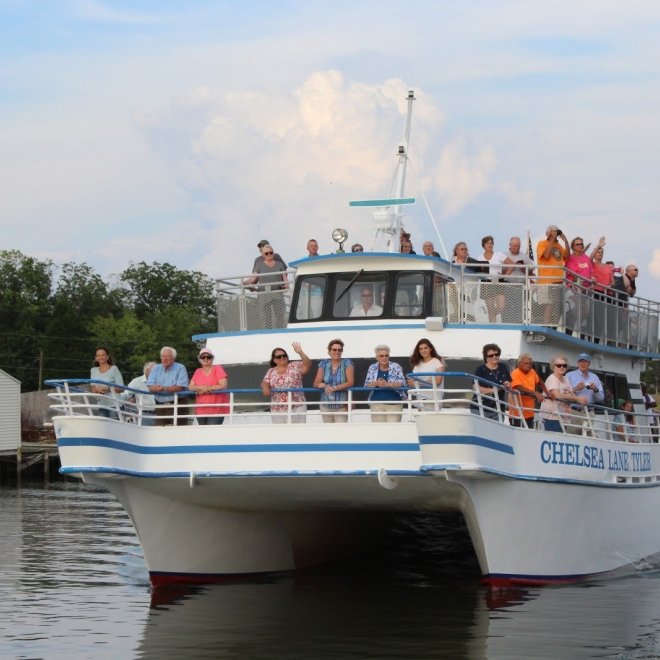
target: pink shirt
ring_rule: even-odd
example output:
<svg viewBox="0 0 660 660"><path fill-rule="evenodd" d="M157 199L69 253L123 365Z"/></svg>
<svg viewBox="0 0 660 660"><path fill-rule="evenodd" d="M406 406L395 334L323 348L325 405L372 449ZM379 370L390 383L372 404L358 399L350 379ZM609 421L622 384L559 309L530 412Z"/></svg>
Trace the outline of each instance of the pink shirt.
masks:
<svg viewBox="0 0 660 660"><path fill-rule="evenodd" d="M210 404L215 403L224 405L196 407L196 415L227 415L229 412L229 394L217 394L203 393L196 396L196 402L199 404ZM208 375L204 373L203 368L198 368L195 372L190 382L195 385L208 386L213 386L218 385L221 380L228 377L222 365L213 365Z"/></svg>
<svg viewBox="0 0 660 660"><path fill-rule="evenodd" d="M565 268L578 274L583 278L582 286L591 288L592 270L593 265L591 259L585 254L580 255L572 254L565 263ZM575 276L570 273L567 273L567 279L574 281L576 280Z"/></svg>
<svg viewBox="0 0 660 660"><path fill-rule="evenodd" d="M610 288L612 284L613 274L613 266L610 264L593 262L592 269L593 277L595 278L597 283L593 287L595 291L603 292Z"/></svg>

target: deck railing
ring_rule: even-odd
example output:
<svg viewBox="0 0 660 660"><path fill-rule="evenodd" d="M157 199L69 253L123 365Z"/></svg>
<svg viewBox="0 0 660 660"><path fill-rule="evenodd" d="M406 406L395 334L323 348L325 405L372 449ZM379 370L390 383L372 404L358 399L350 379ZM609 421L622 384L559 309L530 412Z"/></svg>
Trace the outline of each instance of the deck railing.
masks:
<svg viewBox="0 0 660 660"><path fill-rule="evenodd" d="M505 279L476 274L466 266L453 264L449 269L454 281L443 284L446 309L432 312L446 317L447 322L466 325L485 324L507 324L551 327L602 344L648 352L657 352L660 326L660 303L638 297L621 300L615 291L599 292L584 286L578 276L564 269L564 279L560 284L549 278L526 275L509 275ZM218 331L223 332L287 327L295 272L287 271L289 289L270 291L243 283L250 275L234 276L216 280ZM422 309L421 300L415 309Z"/></svg>
<svg viewBox="0 0 660 660"><path fill-rule="evenodd" d="M431 385L420 379L427 377L438 377L436 372L425 374L417 372L407 375L417 386L402 388L403 400L402 423L414 423L419 415L472 414L490 418L494 423L510 427L511 419L534 415L534 429L543 430L542 418L537 408L521 408L519 396L513 391L464 372L445 372L443 386ZM101 416L110 418L122 423L151 426L158 422L165 425L181 425L196 424L199 416L195 410L220 404L196 404L193 391L176 393L173 402L152 405L142 401L152 393L121 386L122 395L103 395L90 393L89 386L93 384L108 385L105 381L85 379L46 380L56 391L49 393L53 415L94 417ZM223 391L228 395L227 414L223 416L225 425L245 424L293 423L299 421L322 423L319 396L320 390L316 388L288 389L275 389L274 392L286 393L286 402L276 402L285 412L272 412L260 389L230 389ZM557 411L562 430L567 435L593 437L620 442L639 443L658 442L657 416L646 412L634 413L634 423L627 421L622 411L602 406L572 406L569 412ZM348 390L347 411L333 413L345 417L347 423L372 424L369 401L365 398L374 388L355 387ZM306 395L305 410L301 412L292 394L301 392ZM478 383L497 390L498 395L481 395ZM120 398L133 395L135 401ZM453 387L445 387L449 378Z"/></svg>

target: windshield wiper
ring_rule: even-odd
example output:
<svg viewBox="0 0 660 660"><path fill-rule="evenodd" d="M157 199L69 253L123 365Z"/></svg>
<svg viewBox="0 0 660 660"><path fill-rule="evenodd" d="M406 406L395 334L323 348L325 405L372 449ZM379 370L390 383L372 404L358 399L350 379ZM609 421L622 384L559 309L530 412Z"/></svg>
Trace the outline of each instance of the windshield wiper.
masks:
<svg viewBox="0 0 660 660"><path fill-rule="evenodd" d="M344 291L336 298L335 303L336 304L337 303L345 296L356 281L363 273L363 269L360 269L357 273L349 283Z"/></svg>

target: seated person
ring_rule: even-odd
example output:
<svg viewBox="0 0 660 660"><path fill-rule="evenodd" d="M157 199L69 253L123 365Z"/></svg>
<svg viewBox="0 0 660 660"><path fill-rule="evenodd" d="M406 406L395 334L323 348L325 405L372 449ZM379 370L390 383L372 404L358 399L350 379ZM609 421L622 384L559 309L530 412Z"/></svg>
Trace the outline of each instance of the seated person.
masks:
<svg viewBox="0 0 660 660"><path fill-rule="evenodd" d="M380 306L373 303L373 291L371 287L363 287L361 293L361 303L354 306L351 310L350 317L371 317L380 316L383 312L383 308Z"/></svg>

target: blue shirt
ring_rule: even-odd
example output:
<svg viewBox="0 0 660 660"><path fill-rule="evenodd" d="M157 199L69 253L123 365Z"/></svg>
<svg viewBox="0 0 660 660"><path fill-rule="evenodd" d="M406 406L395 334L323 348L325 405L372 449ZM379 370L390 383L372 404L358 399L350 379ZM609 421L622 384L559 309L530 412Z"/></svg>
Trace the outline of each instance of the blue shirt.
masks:
<svg viewBox="0 0 660 660"><path fill-rule="evenodd" d="M598 376L589 371L586 373L586 378L580 370L575 370L566 374L566 378L573 389L581 382L585 382L585 388L577 392L577 395L587 397L587 405L601 404L604 400L604 390L601 382ZM595 385L595 389L587 388L586 385L591 385Z"/></svg>
<svg viewBox="0 0 660 660"><path fill-rule="evenodd" d="M165 387L174 386L181 386L184 390L188 388L189 381L187 372L185 368L182 364L175 362L167 369L161 364L154 365L147 381L147 386L156 385L160 385ZM155 393L155 398L158 403L174 402L174 395L171 393L164 394L160 393Z"/></svg>

